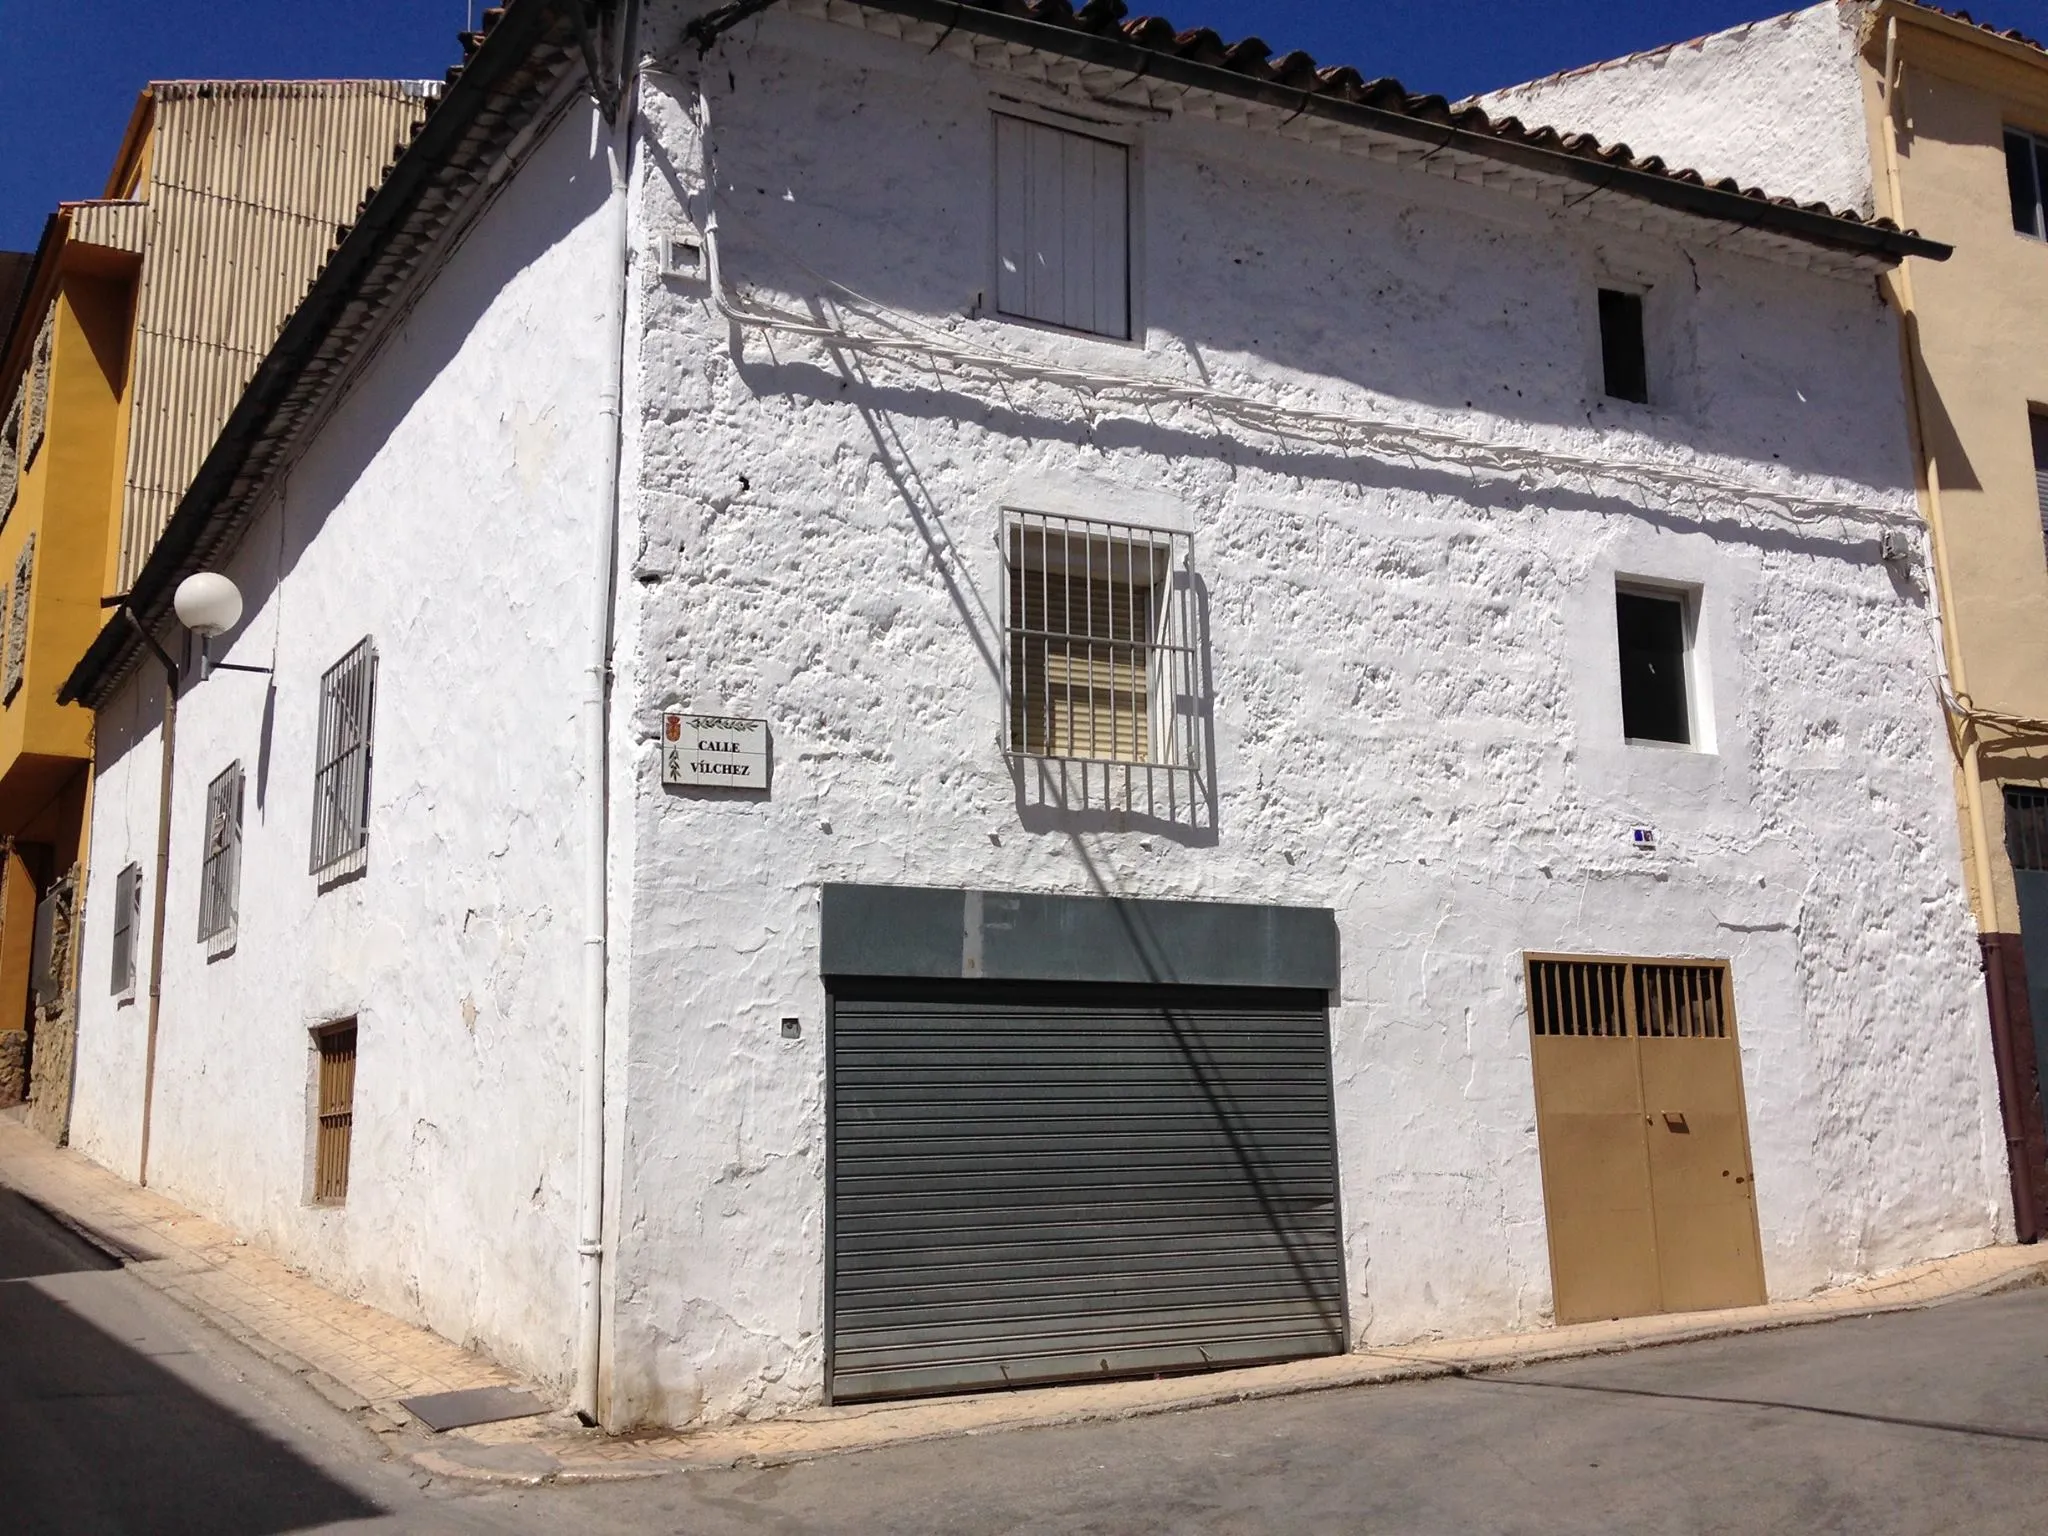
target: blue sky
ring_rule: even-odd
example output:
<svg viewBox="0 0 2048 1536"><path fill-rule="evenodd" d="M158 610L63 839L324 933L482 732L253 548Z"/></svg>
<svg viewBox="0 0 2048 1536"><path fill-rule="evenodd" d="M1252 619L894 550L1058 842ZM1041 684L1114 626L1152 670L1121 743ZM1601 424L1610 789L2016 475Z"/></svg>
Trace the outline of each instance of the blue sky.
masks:
<svg viewBox="0 0 2048 1536"><path fill-rule="evenodd" d="M433 77L455 62L470 0L0 0L0 214L0 248L30 249L56 201L98 195L139 88L150 78L367 76ZM1132 12L1159 11L1183 26L1208 25L1233 38L1255 33L1279 50L1304 47L1325 63L1340 62L1453 97L1600 58L1683 39L1794 8L1785 0L1381 0L1162 0L1157 6L1132 0ZM1979 17L2048 39L2048 0L1992 0L1977 7Z"/></svg>

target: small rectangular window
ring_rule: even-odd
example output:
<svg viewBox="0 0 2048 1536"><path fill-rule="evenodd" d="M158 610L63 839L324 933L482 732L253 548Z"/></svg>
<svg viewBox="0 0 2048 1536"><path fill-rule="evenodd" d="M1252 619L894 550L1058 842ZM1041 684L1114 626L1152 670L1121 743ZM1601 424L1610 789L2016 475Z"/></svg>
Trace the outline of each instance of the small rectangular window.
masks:
<svg viewBox="0 0 2048 1536"><path fill-rule="evenodd" d="M1121 339L1130 337L1129 148L1123 144L1003 114L996 115L997 310L1004 315Z"/></svg>
<svg viewBox="0 0 2048 1536"><path fill-rule="evenodd" d="M116 879L114 898L111 962L111 991L117 998L128 999L134 996L136 988L136 947L140 930L141 870L139 864L132 863L120 871Z"/></svg>
<svg viewBox="0 0 2048 1536"><path fill-rule="evenodd" d="M1690 631L1688 605L1684 596L1620 590L1616 596L1624 737L1630 740L1687 745L1692 741L1688 670Z"/></svg>
<svg viewBox="0 0 2048 1536"><path fill-rule="evenodd" d="M212 780L207 794L198 937L214 953L233 946L236 934L243 791L243 772L238 761Z"/></svg>
<svg viewBox="0 0 2048 1536"><path fill-rule="evenodd" d="M2048 142L2019 130L2005 129L2004 136L2007 180L2013 229L2019 233L2036 238L2048 238L2048 207L2044 207L2044 193L2048 193Z"/></svg>
<svg viewBox="0 0 2048 1536"><path fill-rule="evenodd" d="M372 641L367 637L324 674L321 683L310 870L320 876L346 874L366 851L372 748L376 656Z"/></svg>
<svg viewBox="0 0 2048 1536"><path fill-rule="evenodd" d="M1060 515L1013 513L1006 532L1007 742L1018 755L1193 767L1196 726L1181 704L1194 698L1196 654L1187 535Z"/></svg>
<svg viewBox="0 0 2048 1536"><path fill-rule="evenodd" d="M1642 295L1613 289L1602 288L1597 291L1605 394L1610 397L1640 403L1649 403Z"/></svg>
<svg viewBox="0 0 2048 1536"><path fill-rule="evenodd" d="M1731 1012L1728 963L1721 961L1606 959L1525 955L1527 992L1533 1034L1543 1037L1620 1038L1728 1038Z"/></svg>
<svg viewBox="0 0 2048 1536"><path fill-rule="evenodd" d="M353 1019L315 1032L317 1060L315 1147L312 1198L315 1204L339 1205L345 1202L348 1190L352 1143L353 1099L357 1053L357 1028Z"/></svg>

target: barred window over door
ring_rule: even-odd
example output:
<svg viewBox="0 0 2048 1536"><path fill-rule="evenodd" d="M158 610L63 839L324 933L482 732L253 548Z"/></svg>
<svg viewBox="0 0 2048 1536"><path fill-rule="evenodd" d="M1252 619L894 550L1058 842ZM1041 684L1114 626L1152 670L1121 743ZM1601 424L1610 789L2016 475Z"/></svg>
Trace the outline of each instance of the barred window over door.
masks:
<svg viewBox="0 0 2048 1536"><path fill-rule="evenodd" d="M315 875L346 873L348 863L359 859L366 849L371 767L376 658L373 642L367 637L322 676L310 868Z"/></svg>
<svg viewBox="0 0 2048 1536"><path fill-rule="evenodd" d="M236 932L244 773L238 761L215 778L209 785L206 808L206 838L203 856L198 939L215 949L231 945Z"/></svg>
<svg viewBox="0 0 2048 1536"><path fill-rule="evenodd" d="M1724 961L1669 961L1527 956L1527 989L1533 1033L1540 1036L1726 1039L1729 1033L1728 964Z"/></svg>
<svg viewBox="0 0 2048 1536"><path fill-rule="evenodd" d="M136 986L136 944L140 929L141 873L140 865L131 863L120 871L116 878L111 955L111 993L120 998L133 997Z"/></svg>
<svg viewBox="0 0 2048 1536"><path fill-rule="evenodd" d="M29 609L37 536L32 532L25 540L17 558L10 588L4 658L4 673L0 673L0 704L10 703L22 684L27 644Z"/></svg>
<svg viewBox="0 0 2048 1536"><path fill-rule="evenodd" d="M1188 535L1064 515L1011 513L1005 533L1007 746L1023 756L1195 767L1196 723L1190 714L1197 687Z"/></svg>

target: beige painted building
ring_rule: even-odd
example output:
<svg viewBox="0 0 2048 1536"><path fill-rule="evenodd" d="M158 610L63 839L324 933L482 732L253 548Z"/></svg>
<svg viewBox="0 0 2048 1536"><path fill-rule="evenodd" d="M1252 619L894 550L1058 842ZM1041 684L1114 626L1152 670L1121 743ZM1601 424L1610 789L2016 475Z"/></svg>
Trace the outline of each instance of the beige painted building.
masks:
<svg viewBox="0 0 2048 1536"><path fill-rule="evenodd" d="M2048 1078L2048 45L1906 0L1832 0L1805 10L1504 90L1481 99L1486 108L1627 141L1635 151L1897 221L1955 247L1947 262L1909 259L1879 287L1901 316L1923 510L1930 525L1934 570L1898 574L1934 586L1949 677L1942 709L1954 748L1968 882L1984 945L1988 1001L2020 1236L2048 1235L2048 1137L2043 1137L2043 1081Z"/></svg>

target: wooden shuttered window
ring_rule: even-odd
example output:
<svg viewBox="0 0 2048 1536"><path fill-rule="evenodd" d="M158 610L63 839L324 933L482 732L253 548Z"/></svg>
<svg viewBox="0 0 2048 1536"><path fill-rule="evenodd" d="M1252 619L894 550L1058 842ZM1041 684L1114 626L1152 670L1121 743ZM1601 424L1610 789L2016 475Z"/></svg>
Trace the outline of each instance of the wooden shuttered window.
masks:
<svg viewBox="0 0 2048 1536"><path fill-rule="evenodd" d="M324 1028L316 1033L317 1065L314 1171L312 1197L316 1204L339 1204L345 1201L348 1190L352 1143L353 1103L357 1055L357 1027L353 1020Z"/></svg>
<svg viewBox="0 0 2048 1536"><path fill-rule="evenodd" d="M1130 337L1129 149L1124 144L1004 114L996 115L997 309L1004 315L1116 338Z"/></svg>

